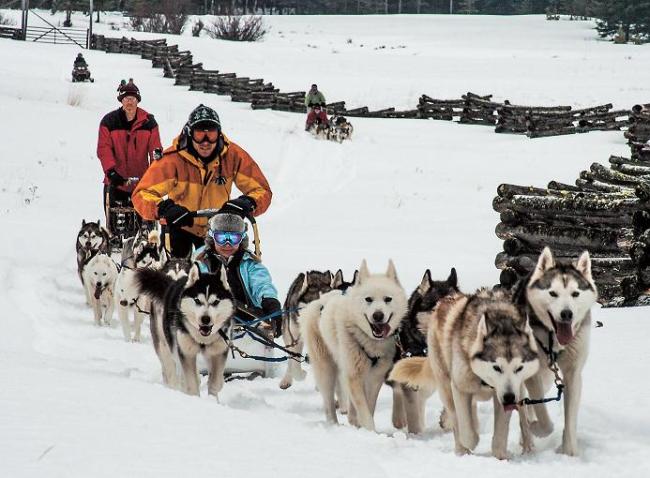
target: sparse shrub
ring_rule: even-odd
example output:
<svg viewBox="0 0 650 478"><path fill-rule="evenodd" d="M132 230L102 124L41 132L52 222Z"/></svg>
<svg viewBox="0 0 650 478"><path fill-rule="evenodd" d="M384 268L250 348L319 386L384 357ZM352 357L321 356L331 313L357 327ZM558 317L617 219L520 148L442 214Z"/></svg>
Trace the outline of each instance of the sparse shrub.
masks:
<svg viewBox="0 0 650 478"><path fill-rule="evenodd" d="M211 38L237 41L256 41L262 38L268 32L261 16L229 16L217 17L212 24L205 27L208 34Z"/></svg>
<svg viewBox="0 0 650 478"><path fill-rule="evenodd" d="M192 36L196 37L200 37L200 32L204 29L204 24L200 18L192 27Z"/></svg>
<svg viewBox="0 0 650 478"><path fill-rule="evenodd" d="M158 6L148 2L138 2L135 7L132 15L130 21L131 28L135 31L158 33L181 34L187 20L187 15L185 12L185 2L176 2L173 0L163 0Z"/></svg>

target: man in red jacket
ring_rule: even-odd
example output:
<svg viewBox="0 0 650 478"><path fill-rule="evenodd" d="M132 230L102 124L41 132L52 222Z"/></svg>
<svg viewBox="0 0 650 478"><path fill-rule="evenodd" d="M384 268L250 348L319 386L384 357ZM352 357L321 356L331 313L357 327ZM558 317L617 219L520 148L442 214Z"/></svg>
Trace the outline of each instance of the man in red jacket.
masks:
<svg viewBox="0 0 650 478"><path fill-rule="evenodd" d="M141 97L139 90L131 78L127 84L124 80L118 89L118 100L122 106L104 116L100 123L97 150L97 154L100 160L105 175L104 180L104 204L105 210L107 196L110 206L115 206L118 201L123 205L130 204L130 197L135 185L129 182L128 178L134 177L141 178L148 167L153 156L154 150L162 148L158 126L153 115L138 107Z"/></svg>

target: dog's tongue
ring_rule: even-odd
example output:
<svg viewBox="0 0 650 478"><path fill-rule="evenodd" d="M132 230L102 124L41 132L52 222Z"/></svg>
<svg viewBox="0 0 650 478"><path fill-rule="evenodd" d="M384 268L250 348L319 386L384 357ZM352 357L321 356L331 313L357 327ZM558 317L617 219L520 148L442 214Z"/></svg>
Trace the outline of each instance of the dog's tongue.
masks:
<svg viewBox="0 0 650 478"><path fill-rule="evenodd" d="M390 331L390 325L387 323L382 323L384 324L379 324L377 327L377 331L380 332L381 338L385 338L389 335Z"/></svg>
<svg viewBox="0 0 650 478"><path fill-rule="evenodd" d="M503 405L504 411L507 412L513 411L517 410L517 405L515 404L511 404L507 405Z"/></svg>
<svg viewBox="0 0 650 478"><path fill-rule="evenodd" d="M558 322L557 325L557 338L560 344L564 346L568 344L573 338L573 333L571 325L571 322Z"/></svg>
<svg viewBox="0 0 650 478"><path fill-rule="evenodd" d="M99 300L100 298L102 289L100 285L97 285L95 289L94 294L95 299Z"/></svg>

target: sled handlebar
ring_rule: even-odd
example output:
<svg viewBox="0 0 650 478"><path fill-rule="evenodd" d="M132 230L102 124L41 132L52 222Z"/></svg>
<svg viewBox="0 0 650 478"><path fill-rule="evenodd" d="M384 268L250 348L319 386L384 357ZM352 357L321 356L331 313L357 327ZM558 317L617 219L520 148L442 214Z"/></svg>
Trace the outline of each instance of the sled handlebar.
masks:
<svg viewBox="0 0 650 478"><path fill-rule="evenodd" d="M208 208L206 209L202 209L195 211L189 211L172 222L172 225L176 223L186 216L195 217L201 217L210 218L217 214L221 210L217 208ZM249 214L245 217L254 225L256 224L256 220L253 216ZM161 224L167 224L164 218L160 219Z"/></svg>
<svg viewBox="0 0 650 478"><path fill-rule="evenodd" d="M207 209L202 209L195 211L189 211L175 220L172 225L176 223L186 216L195 217L203 217L210 218L217 214L220 209L212 208ZM259 232L255 218L251 214L247 214L246 217L250 222L252 226L253 230L253 241L254 245L255 253L258 257L261 257L261 252L259 236ZM161 224L168 224L163 217L159 220Z"/></svg>

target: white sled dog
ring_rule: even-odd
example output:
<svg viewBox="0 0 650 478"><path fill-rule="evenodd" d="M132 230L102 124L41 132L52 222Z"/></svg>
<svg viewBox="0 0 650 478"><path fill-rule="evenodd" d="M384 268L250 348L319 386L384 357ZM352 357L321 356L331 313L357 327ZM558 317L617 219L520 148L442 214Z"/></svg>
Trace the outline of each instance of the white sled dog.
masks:
<svg viewBox="0 0 650 478"><path fill-rule="evenodd" d="M104 253L98 253L92 257L84 267L82 274L86 294L93 309L95 322L97 326L104 324L110 326L114 308L114 285L118 274L116 265L110 257Z"/></svg>
<svg viewBox="0 0 650 478"><path fill-rule="evenodd" d="M378 393L392 365L396 350L395 334L407 310L407 301L405 292L398 280L393 262L389 261L387 273L370 275L365 259L359 268L358 282L343 295L332 291L322 309L318 300L304 308L298 320L308 351L316 382L323 399L325 415L328 422L337 423L335 392L339 390L339 401L344 407L347 401L349 424L375 431L374 414Z"/></svg>
<svg viewBox="0 0 650 478"><path fill-rule="evenodd" d="M403 359L396 364L389 379L412 386L422 386L429 390L437 388L453 429L456 454L466 454L475 448L479 441L476 402L492 398L494 405L494 433L492 443L492 454L499 459L507 458L508 425L513 410L518 410L522 435L522 445L524 452L531 451L533 446L525 408L518 406L524 394L524 381L537 373L539 366L536 342L529 324L505 292L482 290L471 296L456 293L441 300L429 316L427 330L428 356Z"/></svg>
<svg viewBox="0 0 650 478"><path fill-rule="evenodd" d="M592 278L590 257L588 251L584 251L575 264L556 263L549 248L545 248L539 257L538 262L529 279L525 284L525 299L532 328L539 346L542 365L539 373L527 380L526 385L531 398L541 398L553 382L554 376L549 367L550 357L555 356L565 384L564 407L564 428L562 444L557 451L572 456L578 455L577 432L577 419L582 387L582 371L588 354L591 319L590 311L597 299L597 288ZM534 408L536 419L531 425L532 432L538 436L548 436L554 428L544 404L536 404Z"/></svg>
<svg viewBox="0 0 650 478"><path fill-rule="evenodd" d="M191 268L187 277L183 277L176 281L163 272L145 268L136 271L135 276L138 291L152 299L150 325L154 347L161 363L164 383L172 388L179 389L181 384L176 369L176 362L180 362L183 378L182 383L184 392L193 395L199 395L199 379L197 371L197 357L199 353L203 354L209 365L208 393L218 398L218 392L222 389L224 382L223 374L227 358L228 345L226 339L235 309L233 298L227 280L224 267L219 274L202 274L196 264Z"/></svg>
<svg viewBox="0 0 650 478"><path fill-rule="evenodd" d="M148 298L139 294L135 283L135 270L124 264L118 275L115 285L115 301L125 341L141 342L141 325L149 311L150 303ZM139 252L131 262L136 269L145 268L160 270L166 257L164 249L160 243L158 231L151 231L149 235L149 241L144 245L138 248ZM129 316L129 311L133 311L134 318L133 329L133 337Z"/></svg>

